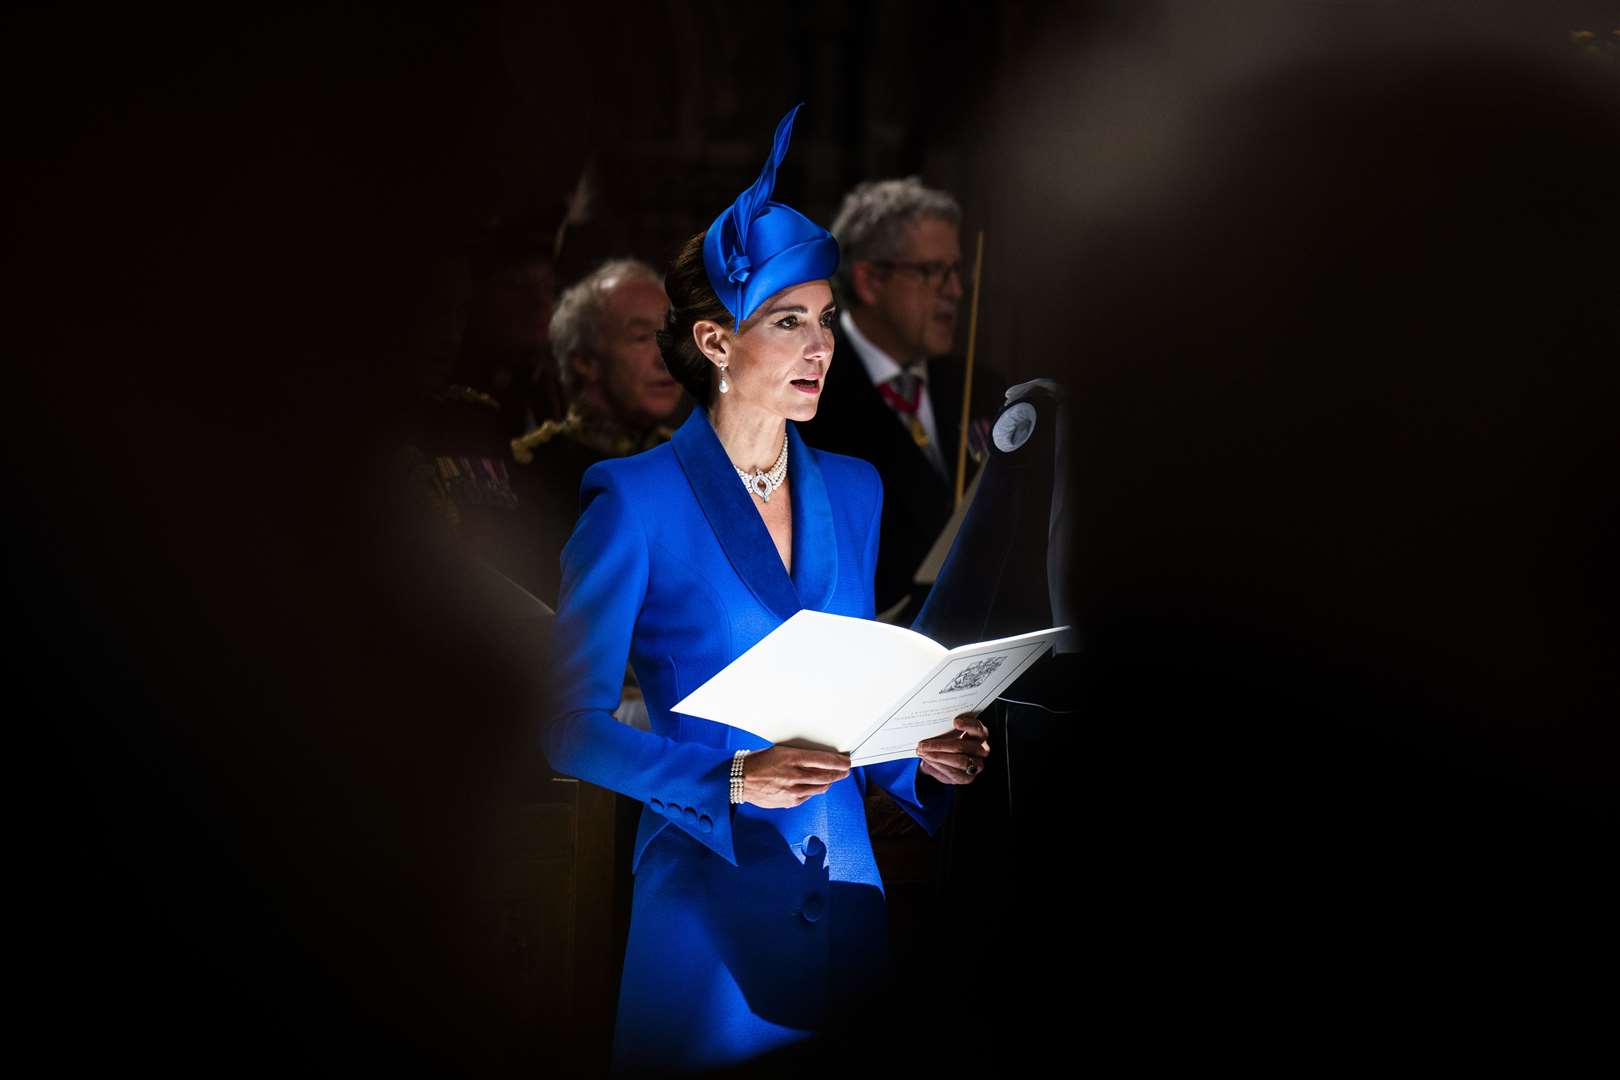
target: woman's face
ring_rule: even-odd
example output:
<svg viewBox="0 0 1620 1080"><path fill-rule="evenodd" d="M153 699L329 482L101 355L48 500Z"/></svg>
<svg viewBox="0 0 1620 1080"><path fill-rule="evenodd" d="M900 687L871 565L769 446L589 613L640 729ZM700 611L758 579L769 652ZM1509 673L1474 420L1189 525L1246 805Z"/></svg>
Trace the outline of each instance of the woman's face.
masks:
<svg viewBox="0 0 1620 1080"><path fill-rule="evenodd" d="M828 282L821 280L790 287L767 299L745 324L741 334L732 338L725 374L730 384L725 407L747 406L798 422L814 418L835 345L831 327L836 308Z"/></svg>

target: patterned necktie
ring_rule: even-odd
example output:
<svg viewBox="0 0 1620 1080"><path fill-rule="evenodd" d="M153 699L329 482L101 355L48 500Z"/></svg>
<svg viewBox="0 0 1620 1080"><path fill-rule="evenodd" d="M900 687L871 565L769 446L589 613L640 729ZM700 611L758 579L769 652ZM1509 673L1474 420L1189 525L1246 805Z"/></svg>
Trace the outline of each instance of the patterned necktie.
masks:
<svg viewBox="0 0 1620 1080"><path fill-rule="evenodd" d="M924 382L922 376L909 371L905 371L878 385L879 393L892 408L908 421L911 434L917 447L926 447L930 441L918 414Z"/></svg>

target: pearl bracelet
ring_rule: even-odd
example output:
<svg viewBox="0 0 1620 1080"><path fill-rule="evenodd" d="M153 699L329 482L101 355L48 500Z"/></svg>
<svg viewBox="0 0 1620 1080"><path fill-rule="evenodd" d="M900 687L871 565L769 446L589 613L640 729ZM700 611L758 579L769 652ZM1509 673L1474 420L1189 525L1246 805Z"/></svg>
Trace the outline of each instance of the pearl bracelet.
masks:
<svg viewBox="0 0 1620 1080"><path fill-rule="evenodd" d="M730 775L730 803L737 804L743 802L744 781L743 776L744 759L750 751L745 749L736 751L731 764Z"/></svg>

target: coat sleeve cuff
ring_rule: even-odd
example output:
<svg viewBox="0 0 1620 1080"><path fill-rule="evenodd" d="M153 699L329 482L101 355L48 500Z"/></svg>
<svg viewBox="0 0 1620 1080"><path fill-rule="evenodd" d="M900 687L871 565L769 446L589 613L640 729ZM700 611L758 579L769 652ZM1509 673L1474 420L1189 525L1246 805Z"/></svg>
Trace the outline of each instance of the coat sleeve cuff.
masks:
<svg viewBox="0 0 1620 1080"><path fill-rule="evenodd" d="M734 850L732 824L734 806L730 801L730 769L733 752L721 751L722 756L718 762L696 775L689 787L686 783L675 785L680 790L668 792L667 797L653 795L647 805L669 817L671 821L732 865L737 866Z"/></svg>
<svg viewBox="0 0 1620 1080"><path fill-rule="evenodd" d="M543 744L548 762L554 770L640 800L735 866L729 796L730 752L693 742L678 742L621 724L602 711L588 711L560 717L547 727Z"/></svg>

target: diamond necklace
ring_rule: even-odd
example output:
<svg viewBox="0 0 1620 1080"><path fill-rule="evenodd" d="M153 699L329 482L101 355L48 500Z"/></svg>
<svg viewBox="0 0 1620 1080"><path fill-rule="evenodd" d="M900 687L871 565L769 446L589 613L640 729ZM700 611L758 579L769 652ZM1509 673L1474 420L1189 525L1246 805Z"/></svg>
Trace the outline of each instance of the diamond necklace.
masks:
<svg viewBox="0 0 1620 1080"><path fill-rule="evenodd" d="M784 439L781 451L775 463L768 473L757 469L749 472L733 465L745 488L764 502L768 503L773 492L780 487L785 478L788 453L788 442L784 431Z"/></svg>

